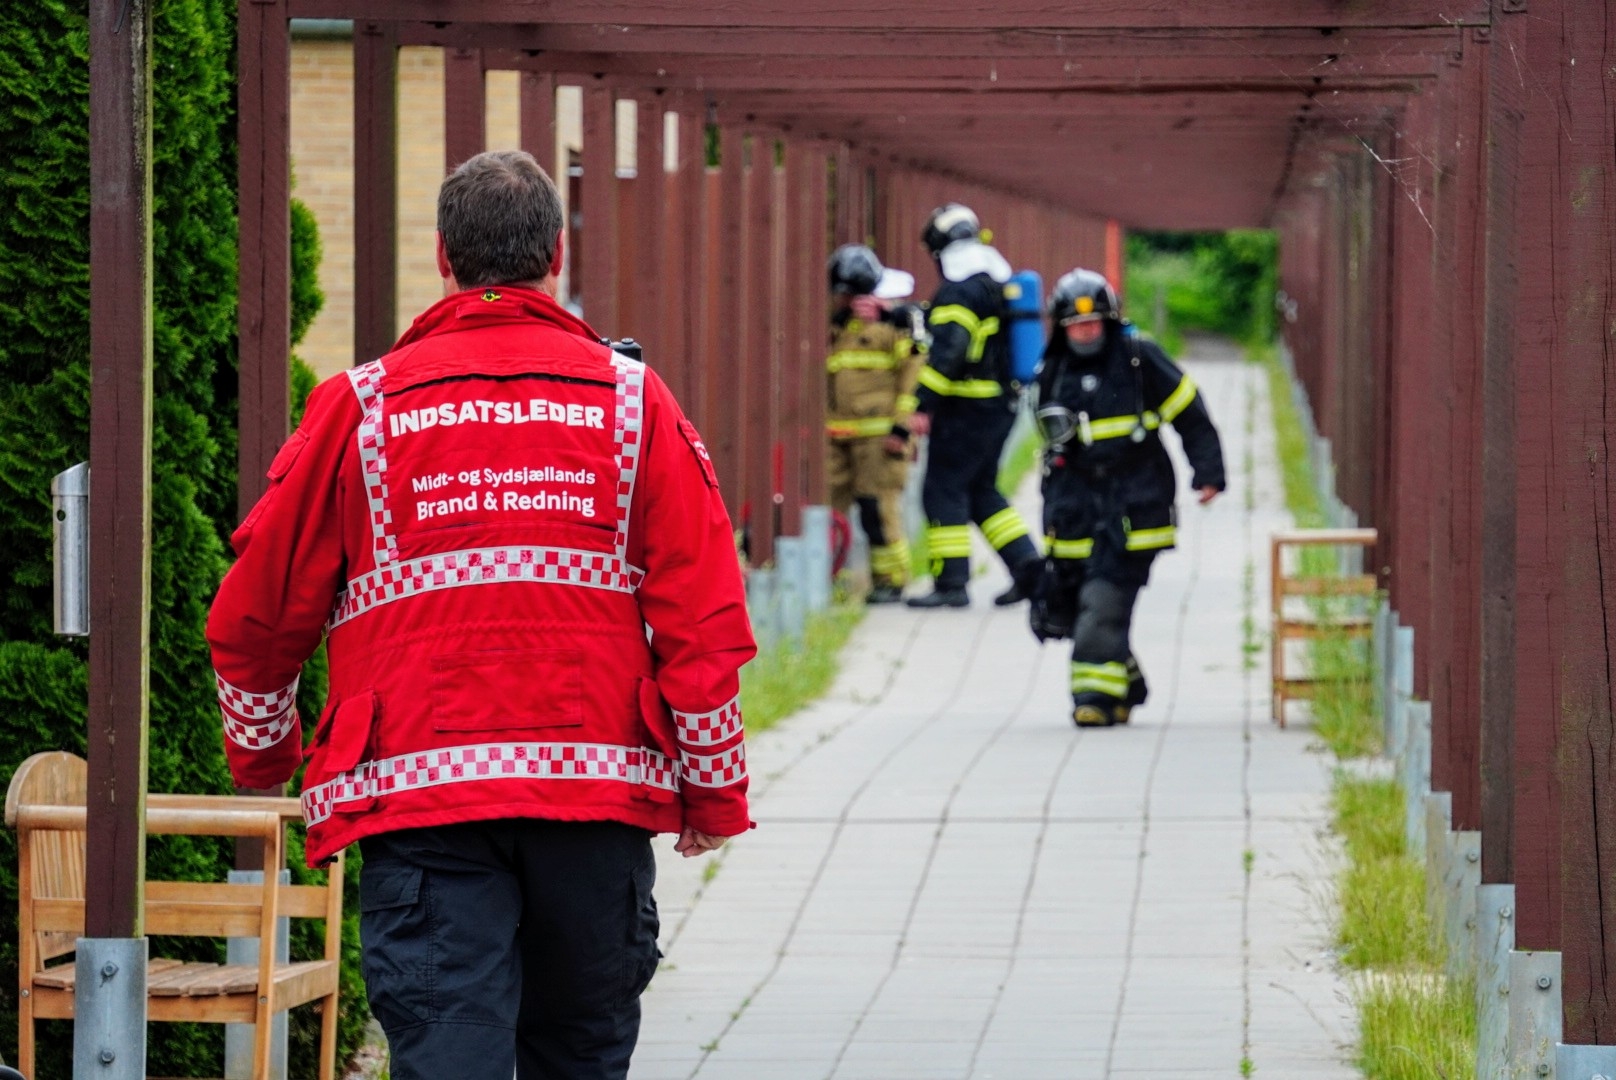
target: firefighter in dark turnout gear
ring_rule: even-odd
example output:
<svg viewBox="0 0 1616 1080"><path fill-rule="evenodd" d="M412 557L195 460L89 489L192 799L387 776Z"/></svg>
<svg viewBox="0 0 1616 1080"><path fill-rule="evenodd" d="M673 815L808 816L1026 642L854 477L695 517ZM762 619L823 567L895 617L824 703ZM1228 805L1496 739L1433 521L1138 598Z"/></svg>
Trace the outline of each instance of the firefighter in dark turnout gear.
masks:
<svg viewBox="0 0 1616 1080"><path fill-rule="evenodd" d="M1025 522L997 489L998 461L1015 419L1018 398L1008 372L1009 322L1005 317L1003 286L1012 270L1000 253L982 242L977 216L967 207L950 203L933 211L921 238L937 262L943 280L927 311L931 343L927 364L920 370L917 412L910 431L930 434L929 458L922 488L923 507L929 520L927 540L934 580L934 592L907 601L913 608L968 606L969 526L973 521L1010 569L1014 584L994 601L1001 606L1027 599L1042 564Z"/></svg>
<svg viewBox="0 0 1616 1080"><path fill-rule="evenodd" d="M1037 385L1039 428L1046 441L1043 492L1047 556L1031 612L1032 631L1039 639L1072 638L1071 683L1075 723L1084 727L1126 722L1132 708L1143 703L1148 689L1129 645L1133 609L1156 554L1175 545L1175 471L1158 429L1170 422L1181 437L1201 504L1209 503L1226 485L1220 440L1196 384L1153 342L1142 337L1121 316L1116 293L1101 274L1076 268L1057 281L1050 303L1051 333Z"/></svg>

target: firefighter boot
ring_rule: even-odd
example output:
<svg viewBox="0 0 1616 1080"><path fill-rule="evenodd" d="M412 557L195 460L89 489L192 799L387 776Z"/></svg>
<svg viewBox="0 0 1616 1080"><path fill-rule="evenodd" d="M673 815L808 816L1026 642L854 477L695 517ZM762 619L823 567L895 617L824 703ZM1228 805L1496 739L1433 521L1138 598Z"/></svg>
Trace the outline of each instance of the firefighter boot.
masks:
<svg viewBox="0 0 1616 1080"><path fill-rule="evenodd" d="M1014 570L1012 584L1009 589L995 597L993 604L998 607L1010 606L1031 598L1037 589L1038 580L1042 573L1044 564L1041 556L1023 560Z"/></svg>
<svg viewBox="0 0 1616 1080"><path fill-rule="evenodd" d="M876 605L897 603L903 599L902 588L896 585L888 583L880 583L873 586L865 597L865 605Z"/></svg>
<svg viewBox="0 0 1616 1080"><path fill-rule="evenodd" d="M969 595L964 587L956 588L936 588L929 594L908 599L906 603L908 607L921 609L942 608L964 608L969 606Z"/></svg>
<svg viewBox="0 0 1616 1080"><path fill-rule="evenodd" d="M1082 704L1074 707L1072 718L1075 725L1080 728L1111 726L1114 722L1112 710L1091 704Z"/></svg>

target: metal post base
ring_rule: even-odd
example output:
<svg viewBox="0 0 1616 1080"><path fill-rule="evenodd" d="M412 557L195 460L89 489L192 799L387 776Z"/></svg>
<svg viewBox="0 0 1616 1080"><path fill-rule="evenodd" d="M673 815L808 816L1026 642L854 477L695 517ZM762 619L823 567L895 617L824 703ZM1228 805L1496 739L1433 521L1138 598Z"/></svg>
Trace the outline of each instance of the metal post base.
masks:
<svg viewBox="0 0 1616 1080"><path fill-rule="evenodd" d="M1444 879L1447 953L1446 973L1450 979L1460 980L1474 973L1478 967L1475 948L1477 921L1477 892L1480 882L1481 834L1477 831L1464 830L1450 833L1450 855Z"/></svg>
<svg viewBox="0 0 1616 1080"><path fill-rule="evenodd" d="M831 555L831 512L828 506L817 505L803 507L801 526L805 549L807 590L805 596L808 612L822 611L829 606L831 599L832 560Z"/></svg>
<svg viewBox="0 0 1616 1080"><path fill-rule="evenodd" d="M807 585L807 560L804 540L800 537L780 537L776 539L775 552L777 577L776 588L780 630L785 644L794 650L800 650L803 642L807 609L806 599Z"/></svg>
<svg viewBox="0 0 1616 1080"><path fill-rule="evenodd" d="M1428 839L1432 843L1444 834L1427 835L1426 800L1430 794L1431 706L1425 702L1408 702L1400 707L1405 717L1405 752L1402 759L1402 785L1404 790L1406 811L1405 836L1409 852L1416 859L1425 859Z"/></svg>
<svg viewBox="0 0 1616 1080"><path fill-rule="evenodd" d="M76 943L76 975L73 1080L144 1080L146 1073L147 978L148 940L144 938L79 938Z"/></svg>
<svg viewBox="0 0 1616 1080"><path fill-rule="evenodd" d="M1556 1055L1556 1075L1564 1080L1616 1080L1616 1046L1580 1045L1558 1044Z"/></svg>
<svg viewBox="0 0 1616 1080"><path fill-rule="evenodd" d="M1510 955L1509 1000L1509 1034L1507 1076L1514 1078L1551 1078L1555 1077L1556 1051L1562 1034L1561 955L1558 951L1525 952L1513 950Z"/></svg>
<svg viewBox="0 0 1616 1080"><path fill-rule="evenodd" d="M772 651L779 640L779 609L777 591L777 576L775 570L759 568L747 572L748 607L755 637L761 651Z"/></svg>
<svg viewBox="0 0 1616 1080"><path fill-rule="evenodd" d="M1476 891L1477 915L1475 931L1477 1029L1477 1080L1510 1080L1507 1054L1509 1022L1509 957L1514 945L1514 886L1507 884L1479 885Z"/></svg>
<svg viewBox="0 0 1616 1080"><path fill-rule="evenodd" d="M1444 940L1447 915L1447 895L1444 887L1452 857L1451 810L1452 795L1447 792L1434 792L1424 796L1424 846L1426 910L1433 927L1443 928Z"/></svg>
<svg viewBox="0 0 1616 1080"><path fill-rule="evenodd" d="M225 1024L225 1058L224 1077L228 1080L252 1080L255 1027L250 1024ZM288 1034L288 1013L282 1010L273 1017L271 1031L271 1050L269 1080L285 1080L287 1072ZM259 960L259 939L254 937L227 939L227 963L257 966ZM277 920L276 959L281 964L289 961L290 918L283 916ZM262 871L231 870L228 875L228 883L259 885L263 882ZM281 884L290 884L290 871L282 868L279 875Z"/></svg>

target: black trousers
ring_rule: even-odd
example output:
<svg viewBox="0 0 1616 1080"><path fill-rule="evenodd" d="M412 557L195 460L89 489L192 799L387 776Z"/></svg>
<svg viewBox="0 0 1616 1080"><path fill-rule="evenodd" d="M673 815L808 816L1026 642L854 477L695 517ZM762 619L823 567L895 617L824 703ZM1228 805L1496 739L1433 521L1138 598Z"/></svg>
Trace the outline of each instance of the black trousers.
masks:
<svg viewBox="0 0 1616 1080"><path fill-rule="evenodd" d="M388 1036L394 1080L624 1080L639 1031L640 996L656 969L658 918L652 892L656 869L648 832L626 824L507 819L391 832L362 839L361 920L363 971L372 1012Z"/></svg>
<svg viewBox="0 0 1616 1080"><path fill-rule="evenodd" d="M922 503L930 524L928 535L935 586L940 589L964 588L969 579L968 537L962 528L974 522L983 532L1017 580L1035 565L1040 556L1024 524L997 487L999 458L1015 420L1015 414L1001 399L981 402L951 401L944 404L933 419L926 472L922 486Z"/></svg>

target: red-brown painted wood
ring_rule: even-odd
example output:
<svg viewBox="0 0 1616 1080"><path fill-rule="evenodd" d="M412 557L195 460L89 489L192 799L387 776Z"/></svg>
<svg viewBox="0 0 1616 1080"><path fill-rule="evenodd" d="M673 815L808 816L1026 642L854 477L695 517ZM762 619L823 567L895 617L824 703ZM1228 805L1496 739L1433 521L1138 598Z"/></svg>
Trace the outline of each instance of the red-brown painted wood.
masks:
<svg viewBox="0 0 1616 1080"><path fill-rule="evenodd" d="M719 196L713 210L718 240L714 272L708 279L716 289L716 319L714 338L718 348L710 357L710 379L708 387L708 445L731 516L738 529L742 527L746 493L745 480L749 465L744 429L749 391L744 363L745 319L750 296L745 273L745 205L744 134L732 124L719 128Z"/></svg>
<svg viewBox="0 0 1616 1080"><path fill-rule="evenodd" d="M537 162L558 184L564 183L566 178L558 175L556 157L556 78L550 71L523 71L519 84L519 140L521 147L533 156Z"/></svg>
<svg viewBox="0 0 1616 1080"><path fill-rule="evenodd" d="M85 934L93 938L135 938L143 935L144 823L148 705L151 514L152 383L152 276L151 5L145 0L92 0L89 10L90 56L90 241L90 465L94 487L90 501L89 694L87 725L87 860L92 868L85 905Z"/></svg>
<svg viewBox="0 0 1616 1080"><path fill-rule="evenodd" d="M360 23L355 26L353 41L354 59L354 364L365 363L389 351L397 335L397 46L391 23Z"/></svg>
<svg viewBox="0 0 1616 1080"><path fill-rule="evenodd" d="M445 50L444 58L446 171L451 172L460 164L486 149L486 82L481 50L469 48Z"/></svg>
<svg viewBox="0 0 1616 1080"><path fill-rule="evenodd" d="M607 337L621 337L620 315L617 304L618 260L618 213L615 96L611 89L591 86L583 92L583 122L581 218L579 245L573 278L576 299L583 305L585 318L596 332Z"/></svg>
<svg viewBox="0 0 1616 1080"><path fill-rule="evenodd" d="M755 567L772 563L775 526L774 454L778 428L778 363L774 328L776 317L774 302L780 295L774 273L774 177L773 140L754 132L748 141L749 162L745 177L744 276L746 296L742 317L744 340L739 368L744 386L745 408L743 414L746 504L750 507L750 562Z"/></svg>
<svg viewBox="0 0 1616 1080"><path fill-rule="evenodd" d="M784 0L751 0L691 5L675 0L608 0L560 5L547 0L296 0L290 8L293 18L387 18L426 21L457 20L488 23L626 24L723 28L738 25L786 29L836 24L851 29L888 30L902 14L890 7L848 6L829 11ZM1447 6L1422 0L1386 0L1370 5L1344 5L1337 0L1248 0L1239 4L1169 0L1112 1L1054 5L1039 0L1006 1L993 8L990 17L999 28L1034 27L1067 30L1139 30L1355 27L1436 27L1488 23L1488 6L1481 0L1467 0ZM915 26L984 26L984 8L970 0L935 0L908 10Z"/></svg>

